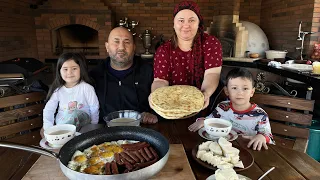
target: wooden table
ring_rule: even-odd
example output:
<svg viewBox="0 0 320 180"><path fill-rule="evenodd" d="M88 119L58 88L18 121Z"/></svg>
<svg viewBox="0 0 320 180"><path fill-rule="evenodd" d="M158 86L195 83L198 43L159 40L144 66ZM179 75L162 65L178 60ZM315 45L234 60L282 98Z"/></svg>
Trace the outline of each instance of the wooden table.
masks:
<svg viewBox="0 0 320 180"><path fill-rule="evenodd" d="M302 180L306 179L315 180L320 180L320 163L316 161L306 154L300 152L271 145L268 150L254 151L250 149L246 148L247 143L245 140L238 138L235 143L249 150L254 155L254 164L246 170L240 172L238 173L248 177L254 180L258 179L263 173L272 167L276 168L263 179L276 180ZM156 130L163 134L171 143L182 143L189 160L192 169L197 179L204 180L210 175L214 174L214 171L205 168L201 166L192 158L191 153L192 149L199 143L206 140L199 136L197 132L190 132L187 127L194 122L194 117L189 119L172 121L166 120L162 121L155 125L144 125L142 126Z"/></svg>
<svg viewBox="0 0 320 180"><path fill-rule="evenodd" d="M276 168L264 179L275 180L302 180L306 179L315 180L320 180L320 163L311 158L306 154L276 146L269 146L269 150L255 151L248 149L253 155L255 161L253 165L246 170L239 172L241 174L255 180L266 171L272 167ZM192 149L199 143L206 140L199 136L197 132L190 132L187 127L194 122L194 118L189 119L169 121L171 120L160 120L160 122L154 125L143 125L141 126L153 129L161 133L169 140L170 144L183 144L183 146L196 179L203 180L215 172L199 165L191 156ZM6 164L0 164L0 180L4 172L5 166L12 166L11 161ZM245 148L247 143L243 139L238 138L235 143ZM30 167L27 163L23 165L29 169ZM18 175L13 177L18 178Z"/></svg>
<svg viewBox="0 0 320 180"><path fill-rule="evenodd" d="M151 178L153 180L164 180L168 179L181 180L189 179L187 180L194 180L195 178L187 158L182 144L170 144L170 153L169 158L167 162L163 168L158 174ZM34 165L23 178L22 180L48 179L57 180L67 180L67 178L62 172L59 167L59 163L56 159L49 157L45 156L41 156L38 160Z"/></svg>

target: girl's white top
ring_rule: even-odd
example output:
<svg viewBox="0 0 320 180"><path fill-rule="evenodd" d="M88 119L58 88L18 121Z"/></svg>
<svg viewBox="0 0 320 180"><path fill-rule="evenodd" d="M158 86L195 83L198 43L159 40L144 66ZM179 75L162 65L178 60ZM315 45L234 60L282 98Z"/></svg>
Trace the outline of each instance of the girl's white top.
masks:
<svg viewBox="0 0 320 180"><path fill-rule="evenodd" d="M64 124L64 118L69 112L69 114L73 111L80 111L88 114L91 120L91 124L97 124L99 120L99 102L94 89L91 85L83 81L71 88L68 88L64 86L55 90L55 91L50 98L48 102L47 102L43 111L43 126L44 130L54 125L54 119L56 122L56 124ZM54 116L54 115L59 104L58 112L55 118Z"/></svg>

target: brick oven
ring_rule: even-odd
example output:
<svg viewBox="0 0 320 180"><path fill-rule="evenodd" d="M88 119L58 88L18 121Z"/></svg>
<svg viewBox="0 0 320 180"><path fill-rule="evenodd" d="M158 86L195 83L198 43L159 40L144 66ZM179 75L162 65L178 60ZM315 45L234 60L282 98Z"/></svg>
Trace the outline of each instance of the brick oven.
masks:
<svg viewBox="0 0 320 180"><path fill-rule="evenodd" d="M244 26L239 21L239 15L217 15L213 17L213 21L210 23L210 27L207 27L207 31L208 33L217 37L221 43L223 51L223 57L245 57L245 53L247 49L248 37L248 32Z"/></svg>
<svg viewBox="0 0 320 180"><path fill-rule="evenodd" d="M37 45L39 60L43 61L47 58L56 58L63 52L81 52L85 54L87 58L101 59L106 57L107 53L105 47L105 42L108 35L112 28L112 24L111 10L103 3L99 0L83 1L72 1L57 0L53 1L47 1L42 5L39 6L35 11L35 22Z"/></svg>

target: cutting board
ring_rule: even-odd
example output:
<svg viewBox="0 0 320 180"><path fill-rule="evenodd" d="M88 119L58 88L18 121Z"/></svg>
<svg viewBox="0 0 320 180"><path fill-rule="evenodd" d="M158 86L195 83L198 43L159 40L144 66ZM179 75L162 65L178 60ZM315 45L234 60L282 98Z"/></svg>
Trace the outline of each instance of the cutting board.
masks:
<svg viewBox="0 0 320 180"><path fill-rule="evenodd" d="M155 180L162 180L169 179L182 180L189 179L187 180L195 179L195 177L190 166L182 144L170 144L170 153L169 158L166 164L162 170L155 176L150 179ZM59 163L56 159L45 156L41 156L23 178L23 180L41 180L45 179L56 180L67 180L67 179L62 172L59 167Z"/></svg>

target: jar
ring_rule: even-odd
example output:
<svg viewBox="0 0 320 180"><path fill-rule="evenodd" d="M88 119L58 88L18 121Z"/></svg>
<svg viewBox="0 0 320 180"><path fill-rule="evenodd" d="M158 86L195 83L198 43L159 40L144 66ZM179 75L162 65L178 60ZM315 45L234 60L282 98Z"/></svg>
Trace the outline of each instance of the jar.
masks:
<svg viewBox="0 0 320 180"><path fill-rule="evenodd" d="M314 74L320 74L320 62L316 62L318 61L312 63L313 71Z"/></svg>

